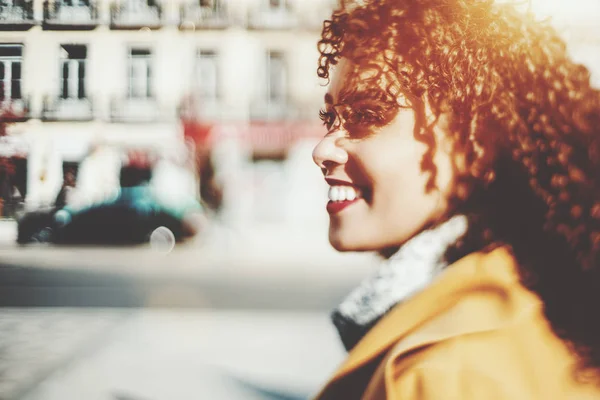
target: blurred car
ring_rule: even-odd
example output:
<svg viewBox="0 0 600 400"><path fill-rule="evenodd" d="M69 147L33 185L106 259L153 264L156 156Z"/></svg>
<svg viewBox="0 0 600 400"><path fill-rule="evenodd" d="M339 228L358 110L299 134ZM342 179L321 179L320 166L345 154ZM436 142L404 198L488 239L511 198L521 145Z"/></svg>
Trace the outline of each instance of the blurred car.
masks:
<svg viewBox="0 0 600 400"><path fill-rule="evenodd" d="M68 205L64 207L26 213L18 221L17 243L95 244L137 244L147 242L155 231L160 228L162 233L171 235L177 242L197 234L198 226L191 217L202 214L202 206L195 198L178 199L178 201L169 201L147 185L121 188L115 197L83 207L77 208Z"/></svg>

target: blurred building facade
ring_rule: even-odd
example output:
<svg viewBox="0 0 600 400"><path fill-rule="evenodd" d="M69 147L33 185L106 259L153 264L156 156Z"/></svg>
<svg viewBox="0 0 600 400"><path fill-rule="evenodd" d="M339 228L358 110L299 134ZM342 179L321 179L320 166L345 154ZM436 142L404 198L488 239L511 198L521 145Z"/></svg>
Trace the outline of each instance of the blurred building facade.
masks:
<svg viewBox="0 0 600 400"><path fill-rule="evenodd" d="M242 211L249 203L265 205L264 201L250 194L271 185L272 193L263 197L283 198L294 176L303 175L310 163L310 143L323 134L317 116L324 89L316 77L317 43L323 20L334 6L329 0L0 0L0 110L10 122L10 140L19 142L20 154L27 153L25 197L35 207L52 201L62 185L65 165L76 166L97 146L105 144L121 149L145 150L174 158L183 157L192 143L199 152L209 147L217 178L225 189L223 200L233 219L255 218L260 206ZM297 198L306 197L307 193L324 193L319 181L316 187L297 187ZM283 214L302 215L282 209L296 206L295 196L290 196L289 205L276 207ZM207 133L202 139L197 136L198 127L204 127ZM275 215L271 201L265 213ZM296 166L289 166L287 161L299 159ZM287 157L292 152L304 155ZM311 165L311 179L316 176Z"/></svg>

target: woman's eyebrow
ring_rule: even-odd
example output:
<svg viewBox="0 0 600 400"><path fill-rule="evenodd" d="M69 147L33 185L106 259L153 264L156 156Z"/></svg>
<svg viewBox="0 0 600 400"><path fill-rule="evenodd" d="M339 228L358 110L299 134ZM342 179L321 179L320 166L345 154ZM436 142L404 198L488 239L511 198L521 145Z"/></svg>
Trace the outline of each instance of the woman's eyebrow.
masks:
<svg viewBox="0 0 600 400"><path fill-rule="evenodd" d="M384 91L380 89L376 88L371 89L361 90L354 88L343 88L339 94L340 101L345 104L349 103L353 103L374 100L379 100L384 98Z"/></svg>
<svg viewBox="0 0 600 400"><path fill-rule="evenodd" d="M361 101L376 100L382 97L383 92L381 89L359 90L355 88L342 88L338 94L339 99L341 103L335 104L337 105ZM326 93L324 96L325 105L332 106L334 105L334 99L332 93Z"/></svg>

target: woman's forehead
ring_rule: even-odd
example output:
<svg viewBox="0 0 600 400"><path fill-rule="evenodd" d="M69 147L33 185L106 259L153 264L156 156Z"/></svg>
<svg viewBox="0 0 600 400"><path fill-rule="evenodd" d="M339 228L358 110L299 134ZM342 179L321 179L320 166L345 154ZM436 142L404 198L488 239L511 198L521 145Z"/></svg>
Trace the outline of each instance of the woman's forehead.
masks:
<svg viewBox="0 0 600 400"><path fill-rule="evenodd" d="M331 78L325 98L325 104L335 104L339 102L344 86L350 83L351 72L355 69L355 65L344 57L332 68L331 74Z"/></svg>
<svg viewBox="0 0 600 400"><path fill-rule="evenodd" d="M371 97L376 98L378 94L392 91L394 95L399 98L403 96L399 88L391 90L390 80L389 75L385 72L385 67L377 63L371 63L367 65L360 65L346 58L341 58L337 64L333 67L330 75L331 79L326 93L324 99L326 105L332 105L351 102L352 99L358 99L363 100Z"/></svg>
<svg viewBox="0 0 600 400"><path fill-rule="evenodd" d="M370 67L361 66L351 61L346 58L342 58L332 69L330 82L326 96L330 98L333 103L337 103L343 100L344 94L351 91L374 89L378 86L377 78L379 73L374 66Z"/></svg>

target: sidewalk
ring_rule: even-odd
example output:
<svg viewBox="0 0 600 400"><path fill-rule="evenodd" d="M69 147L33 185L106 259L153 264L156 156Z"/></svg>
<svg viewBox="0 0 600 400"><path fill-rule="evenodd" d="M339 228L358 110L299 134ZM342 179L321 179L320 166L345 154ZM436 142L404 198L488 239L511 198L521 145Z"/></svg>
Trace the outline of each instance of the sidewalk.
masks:
<svg viewBox="0 0 600 400"><path fill-rule="evenodd" d="M84 311L57 309L22 309L0 308L0 399L5 400L18 399L26 391L51 375L59 368L75 360L85 356L87 351L99 346L111 331L122 325L129 313L118 310L88 310Z"/></svg>
<svg viewBox="0 0 600 400"><path fill-rule="evenodd" d="M3 221L0 225L0 303L21 298L25 305L74 306L78 308L0 308L0 361L0 400L182 400L211 399L236 400L301 399L314 393L344 357L344 352L328 316L329 310L365 276L373 271L374 259L369 255L339 254L328 246L325 232L292 230L268 225L235 230L218 227L208 236L179 245L169 254L162 254L147 246L121 248L36 246L18 247L10 242L13 226ZM135 308L91 309L98 306Z"/></svg>
<svg viewBox="0 0 600 400"><path fill-rule="evenodd" d="M22 319L20 332L29 327L28 334L12 338L26 345L11 345L10 357L0 361L0 369L6 371L0 380L0 398L4 400L93 400L118 399L139 400L234 400L303 399L315 393L346 355L326 314L321 313L215 312L165 310L125 312L116 310L0 310L0 320L8 314L15 320ZM12 344L3 331L1 344Z"/></svg>

